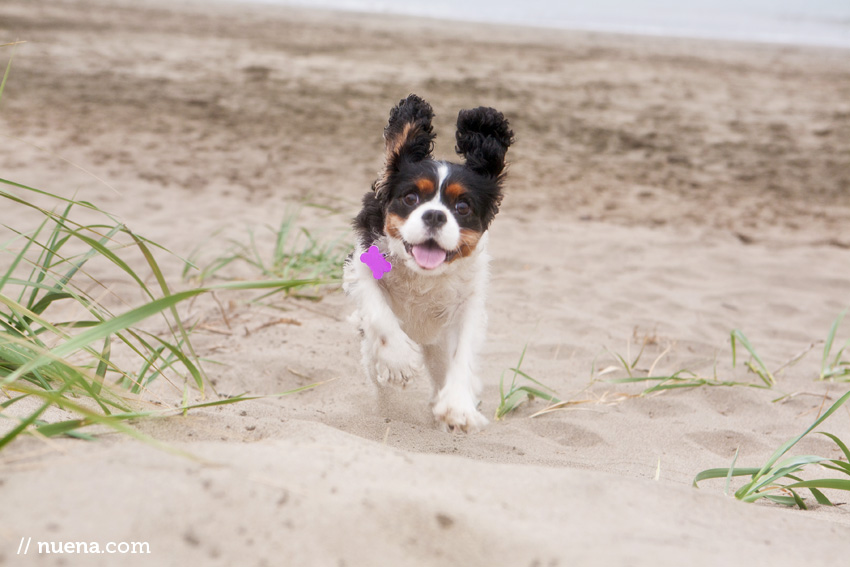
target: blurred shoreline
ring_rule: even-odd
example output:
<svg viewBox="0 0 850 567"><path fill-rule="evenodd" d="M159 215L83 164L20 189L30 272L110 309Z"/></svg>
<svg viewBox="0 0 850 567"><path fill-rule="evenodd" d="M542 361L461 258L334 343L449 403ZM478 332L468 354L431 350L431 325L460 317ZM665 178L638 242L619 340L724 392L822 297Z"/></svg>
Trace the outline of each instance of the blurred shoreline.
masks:
<svg viewBox="0 0 850 567"><path fill-rule="evenodd" d="M323 9L364 13L415 16L466 22L518 25L554 29L616 33L665 37L727 40L774 44L850 48L850 4L829 0L804 2L800 0L782 0L775 2L749 0L709 2L705 0L687 3L670 0L640 0L633 2L614 0L580 4L555 2L551 0L528 0L520 4L506 0L475 0L461 3L439 0L426 3L408 1L360 0L221 0L230 3L247 3Z"/></svg>

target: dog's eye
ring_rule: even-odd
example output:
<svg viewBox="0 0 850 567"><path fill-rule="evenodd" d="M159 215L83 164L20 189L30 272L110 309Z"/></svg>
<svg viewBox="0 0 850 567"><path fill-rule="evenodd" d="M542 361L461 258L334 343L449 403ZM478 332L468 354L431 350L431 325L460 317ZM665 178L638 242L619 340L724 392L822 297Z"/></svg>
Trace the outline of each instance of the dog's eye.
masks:
<svg viewBox="0 0 850 567"><path fill-rule="evenodd" d="M413 207L419 203L419 195L415 192L410 192L405 195L402 199L403 203L408 206Z"/></svg>
<svg viewBox="0 0 850 567"><path fill-rule="evenodd" d="M471 208L468 202L462 200L457 203L455 208L458 214L462 216L466 216L471 212Z"/></svg>

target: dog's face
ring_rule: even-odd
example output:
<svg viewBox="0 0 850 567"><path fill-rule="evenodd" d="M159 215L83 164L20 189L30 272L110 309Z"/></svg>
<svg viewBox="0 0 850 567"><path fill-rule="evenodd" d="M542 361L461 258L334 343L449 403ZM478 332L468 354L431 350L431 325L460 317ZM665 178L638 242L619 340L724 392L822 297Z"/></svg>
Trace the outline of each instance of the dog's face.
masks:
<svg viewBox="0 0 850 567"><path fill-rule="evenodd" d="M500 196L499 185L492 180L475 174L464 167L454 164L426 160L412 164L405 164L398 173L386 196L387 207L384 230L389 239L391 250L397 257L403 257L410 268L431 271L471 254L496 213Z"/></svg>
<svg viewBox="0 0 850 567"><path fill-rule="evenodd" d="M497 213L502 196L501 185L504 177L505 155L513 136L508 123L502 114L491 108L479 108L459 112L457 128L457 152L465 158L464 165L432 160L431 154L434 136L431 127L432 111L430 105L415 95L411 95L392 110L385 134L387 157L385 168L375 186L375 198L382 209L383 233L387 236L391 254L404 260L407 267L419 273L440 274L449 265L473 253L480 239Z"/></svg>

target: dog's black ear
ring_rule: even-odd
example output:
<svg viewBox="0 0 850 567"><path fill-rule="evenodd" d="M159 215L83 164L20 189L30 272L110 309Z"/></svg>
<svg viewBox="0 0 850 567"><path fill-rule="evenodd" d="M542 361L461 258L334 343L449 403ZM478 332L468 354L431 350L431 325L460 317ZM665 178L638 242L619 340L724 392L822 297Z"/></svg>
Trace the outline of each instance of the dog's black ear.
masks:
<svg viewBox="0 0 850 567"><path fill-rule="evenodd" d="M410 94L407 98L403 99L391 110L388 123L383 132L387 150L386 165L388 171L397 170L403 160L414 162L429 158L433 149L435 135L432 130L431 122L434 115L432 108L429 104L415 94Z"/></svg>
<svg viewBox="0 0 850 567"><path fill-rule="evenodd" d="M514 135L507 120L502 113L492 108L483 107L460 111L458 116L456 138L457 143L456 152L465 158L467 167L479 174L489 177L498 179L502 175L505 165L505 156L508 149L514 140Z"/></svg>
<svg viewBox="0 0 850 567"><path fill-rule="evenodd" d="M410 94L407 98L403 99L391 110L388 123L385 128L384 135L386 146L386 160L385 167L380 176L373 186L377 198L382 199L387 193L387 188L394 173L398 172L402 163L420 161L430 157L433 148L435 135L432 130L431 122L434 115L432 108L429 104L415 94Z"/></svg>

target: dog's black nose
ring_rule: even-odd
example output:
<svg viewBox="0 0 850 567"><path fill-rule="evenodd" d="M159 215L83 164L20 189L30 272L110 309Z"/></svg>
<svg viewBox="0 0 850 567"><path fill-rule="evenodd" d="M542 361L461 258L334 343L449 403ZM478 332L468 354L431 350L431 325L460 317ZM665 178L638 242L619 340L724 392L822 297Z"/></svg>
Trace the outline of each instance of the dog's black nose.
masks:
<svg viewBox="0 0 850 567"><path fill-rule="evenodd" d="M424 212L422 216L422 219L425 225L430 228L439 228L447 222L446 214L443 211L435 209L431 209Z"/></svg>

